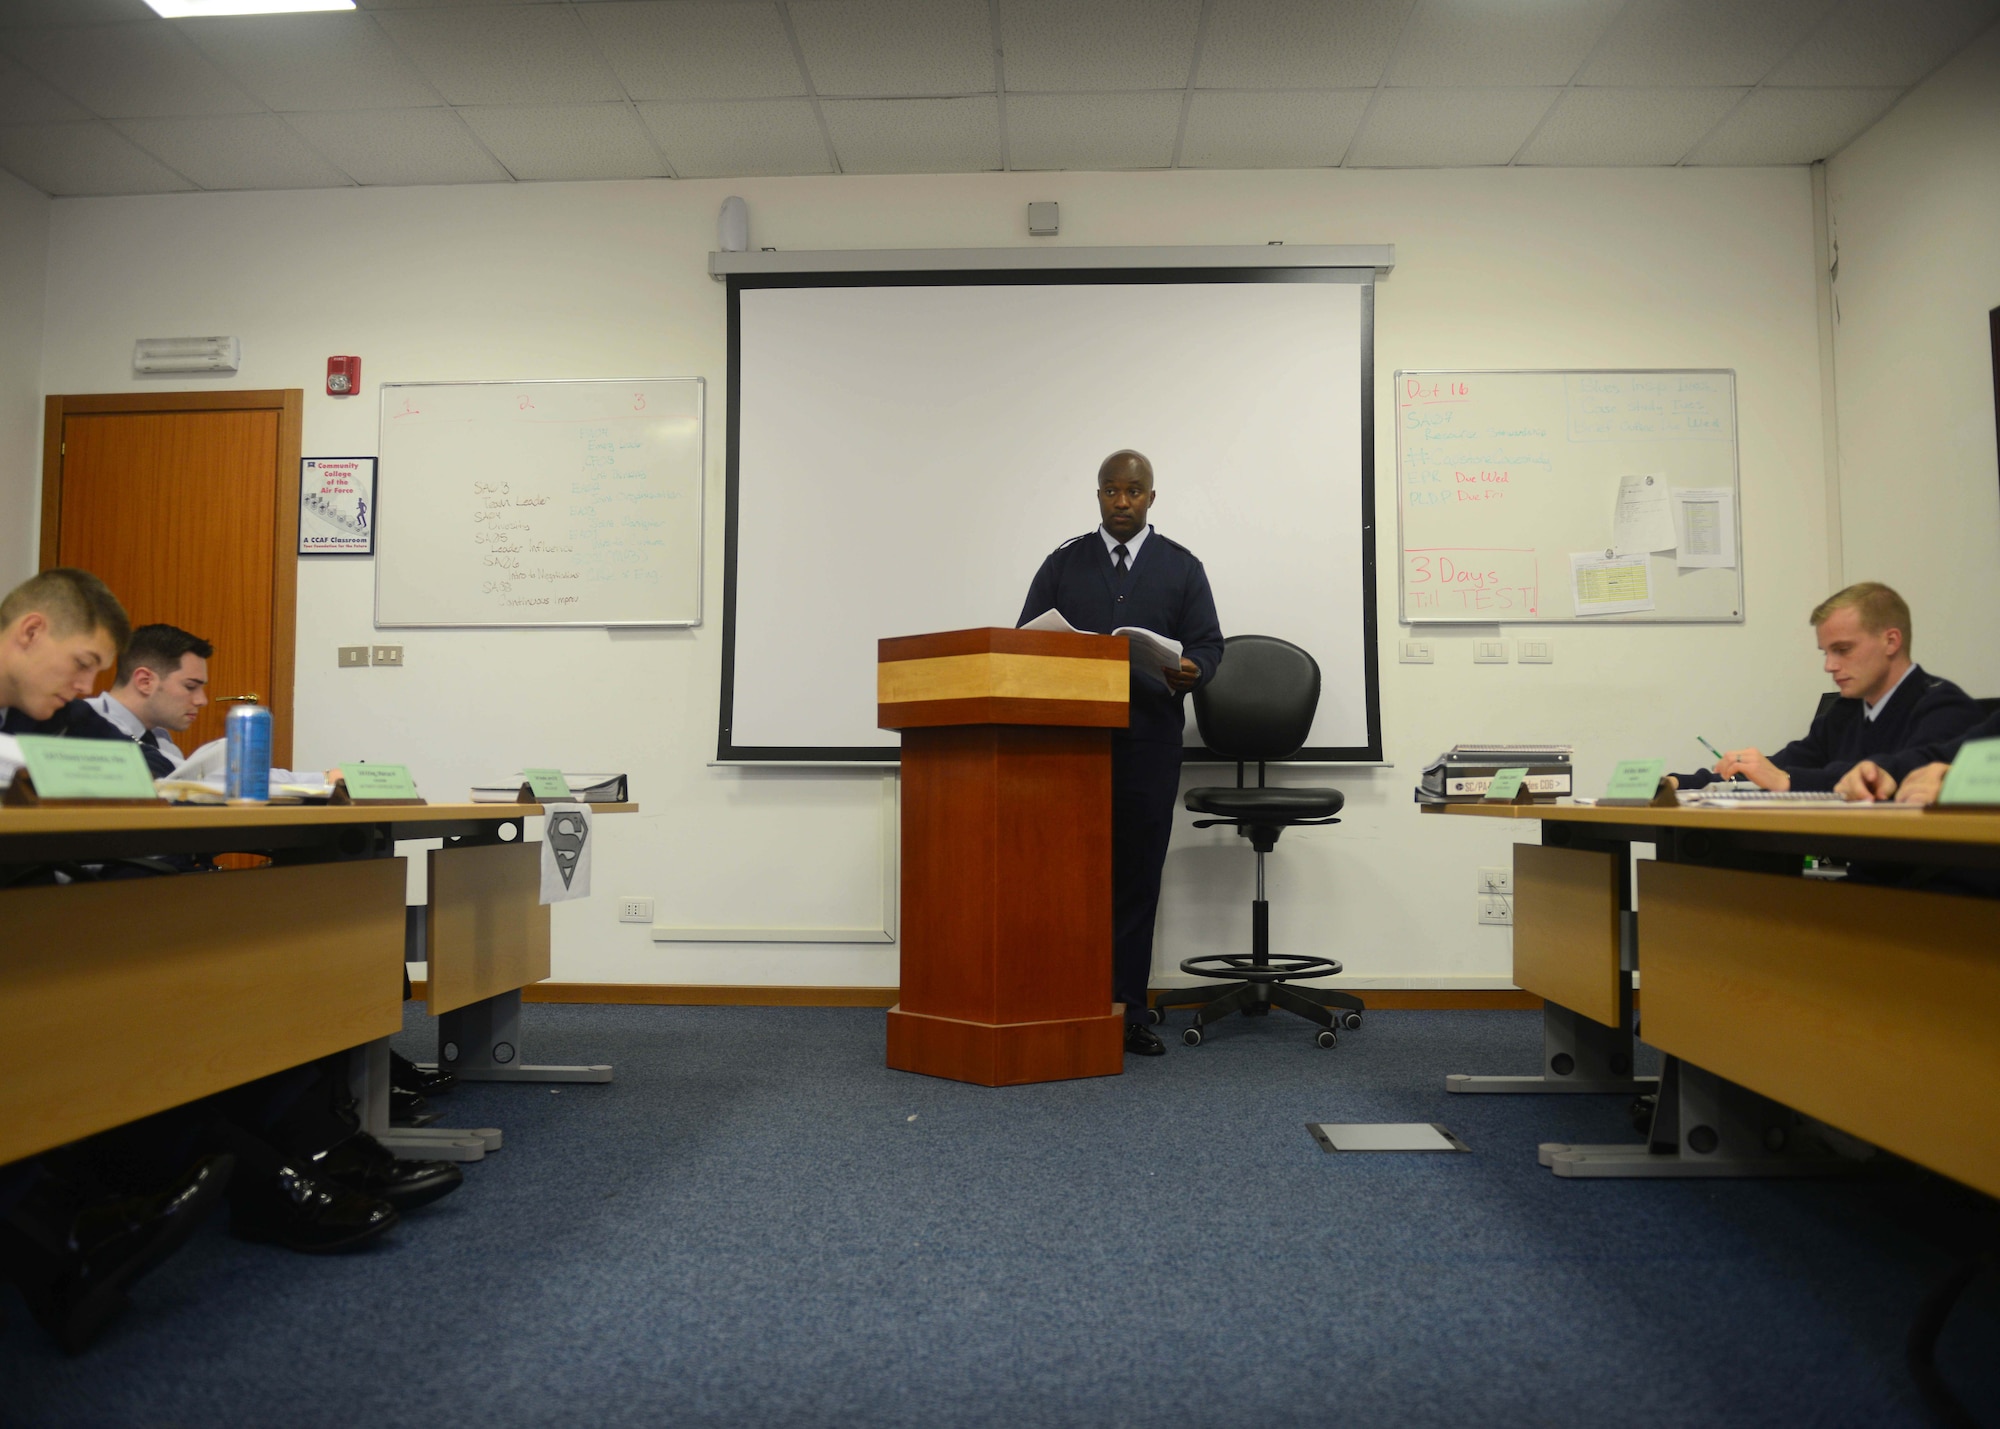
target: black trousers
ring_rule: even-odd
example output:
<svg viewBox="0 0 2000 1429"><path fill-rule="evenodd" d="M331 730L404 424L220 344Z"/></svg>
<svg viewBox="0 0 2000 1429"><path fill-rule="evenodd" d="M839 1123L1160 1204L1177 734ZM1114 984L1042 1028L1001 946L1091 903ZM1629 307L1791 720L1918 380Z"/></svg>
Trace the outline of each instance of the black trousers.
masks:
<svg viewBox="0 0 2000 1429"><path fill-rule="evenodd" d="M1154 933L1164 863L1174 821L1182 759L1181 745L1114 737L1112 746L1113 944L1113 998L1124 1004L1127 1022L1144 1021L1148 1000Z"/></svg>

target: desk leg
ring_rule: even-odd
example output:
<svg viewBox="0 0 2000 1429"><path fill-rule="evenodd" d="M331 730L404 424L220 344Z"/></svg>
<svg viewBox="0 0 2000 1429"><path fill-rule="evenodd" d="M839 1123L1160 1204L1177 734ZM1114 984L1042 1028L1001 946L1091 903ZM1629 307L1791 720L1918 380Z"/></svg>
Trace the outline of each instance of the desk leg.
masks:
<svg viewBox="0 0 2000 1429"><path fill-rule="evenodd" d="M437 1127L399 1128L390 1125L389 1101L390 1085L389 1039L383 1038L352 1049L349 1055L349 1085L360 1112L362 1129L396 1154L413 1159L438 1159L465 1162L482 1160L487 1151L499 1149L503 1141L500 1129L454 1130Z"/></svg>
<svg viewBox="0 0 2000 1429"><path fill-rule="evenodd" d="M441 1014L438 1020L440 1066L466 1081L609 1083L614 1070L610 1065L570 1066L535 1065L522 1062L520 1027L521 993L517 988Z"/></svg>
<svg viewBox="0 0 2000 1429"><path fill-rule="evenodd" d="M1657 1090L1658 1077L1632 1075L1635 1040L1628 1026L1611 1027L1552 1002L1544 1002L1544 1071L1538 1075L1489 1075L1447 1074L1446 1090L1456 1093L1552 1093L1645 1094ZM1630 973L1625 971L1623 1004L1630 1007Z"/></svg>
<svg viewBox="0 0 2000 1429"><path fill-rule="evenodd" d="M1851 1175L1870 1168L1867 1162L1845 1158L1814 1134L1811 1124L1787 1107L1674 1057L1666 1061L1653 1126L1647 1143L1599 1145L1543 1144L1539 1149L1539 1162L1564 1178L1798 1177Z"/></svg>

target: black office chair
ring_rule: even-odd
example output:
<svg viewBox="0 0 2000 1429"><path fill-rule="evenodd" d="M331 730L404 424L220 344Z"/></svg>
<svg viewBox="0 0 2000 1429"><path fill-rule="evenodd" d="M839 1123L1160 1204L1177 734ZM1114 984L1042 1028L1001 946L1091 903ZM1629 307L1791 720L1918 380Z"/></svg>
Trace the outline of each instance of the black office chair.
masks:
<svg viewBox="0 0 2000 1429"><path fill-rule="evenodd" d="M1204 1026L1234 1012L1261 1017L1277 1007L1320 1024L1315 1039L1322 1048L1336 1045L1338 1027L1358 1028L1365 1005L1358 997L1325 989L1290 987L1290 981L1341 974L1342 963L1327 957L1269 953L1269 907L1265 897L1264 860L1286 827L1337 823L1345 795L1333 788L1266 787L1265 762L1284 759L1303 746L1313 723L1321 687L1319 665L1297 645L1269 636L1241 635L1227 638L1218 674L1194 695L1196 718L1209 750L1238 762L1235 787L1195 787L1184 796L1187 810L1217 817L1197 820L1194 827L1233 826L1249 838L1257 857L1251 952L1183 959L1180 970L1197 977L1233 979L1221 988L1187 988L1161 996L1156 1003L1156 1020L1164 1020L1164 1007L1200 1003L1193 1024L1181 1034L1186 1045L1200 1045ZM1258 786L1245 788L1245 763L1257 763Z"/></svg>

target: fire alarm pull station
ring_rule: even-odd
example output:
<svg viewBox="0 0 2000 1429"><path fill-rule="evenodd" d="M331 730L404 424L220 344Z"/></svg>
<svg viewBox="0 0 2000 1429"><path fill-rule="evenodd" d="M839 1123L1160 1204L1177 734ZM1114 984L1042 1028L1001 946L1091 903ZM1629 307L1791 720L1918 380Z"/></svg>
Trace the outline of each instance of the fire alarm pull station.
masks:
<svg viewBox="0 0 2000 1429"><path fill-rule="evenodd" d="M361 359L357 356L333 356L328 359L326 386L327 394L333 396L348 396L356 394L360 387Z"/></svg>

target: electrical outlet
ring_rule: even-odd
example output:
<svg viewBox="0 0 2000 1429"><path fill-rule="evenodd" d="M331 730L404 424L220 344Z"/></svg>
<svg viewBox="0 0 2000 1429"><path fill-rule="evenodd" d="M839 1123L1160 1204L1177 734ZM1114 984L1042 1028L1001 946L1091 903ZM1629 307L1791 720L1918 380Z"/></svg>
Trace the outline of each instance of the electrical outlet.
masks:
<svg viewBox="0 0 2000 1429"><path fill-rule="evenodd" d="M1401 642L1399 650L1399 662L1404 663L1434 663L1434 648L1430 641L1406 640Z"/></svg>
<svg viewBox="0 0 2000 1429"><path fill-rule="evenodd" d="M364 645L338 647L338 668L348 668L367 667L369 663L369 647Z"/></svg>
<svg viewBox="0 0 2000 1429"><path fill-rule="evenodd" d="M1478 869L1478 892L1483 895L1510 895L1514 892L1511 867L1489 866Z"/></svg>
<svg viewBox="0 0 2000 1429"><path fill-rule="evenodd" d="M1503 639L1479 639L1474 642L1474 663L1509 663L1509 658L1507 642Z"/></svg>
<svg viewBox="0 0 2000 1429"><path fill-rule="evenodd" d="M1499 925L1512 926L1512 900L1510 896L1489 894L1479 897L1478 922L1483 925Z"/></svg>
<svg viewBox="0 0 2000 1429"><path fill-rule="evenodd" d="M376 666L385 666L400 667L403 663L403 647L399 645L374 645L372 649L372 664Z"/></svg>
<svg viewBox="0 0 2000 1429"><path fill-rule="evenodd" d="M620 922L651 924L655 918L655 900L651 898L625 897L618 901L618 918Z"/></svg>
<svg viewBox="0 0 2000 1429"><path fill-rule="evenodd" d="M1524 639L1519 640L1517 658L1519 663L1553 663L1553 645L1550 639Z"/></svg>

